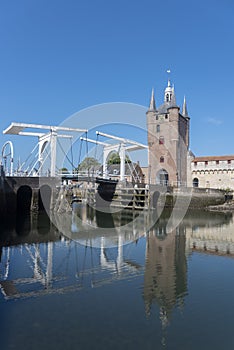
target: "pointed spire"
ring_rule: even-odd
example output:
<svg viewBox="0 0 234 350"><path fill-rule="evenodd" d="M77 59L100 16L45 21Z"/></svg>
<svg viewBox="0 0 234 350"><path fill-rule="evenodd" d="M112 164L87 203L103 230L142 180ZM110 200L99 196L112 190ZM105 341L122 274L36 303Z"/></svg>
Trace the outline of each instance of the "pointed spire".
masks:
<svg viewBox="0 0 234 350"><path fill-rule="evenodd" d="M154 88L152 88L151 98L149 107L149 111L156 111L156 107L154 93Z"/></svg>
<svg viewBox="0 0 234 350"><path fill-rule="evenodd" d="M183 105L182 114L184 117L188 117L187 105L185 95L184 98Z"/></svg>

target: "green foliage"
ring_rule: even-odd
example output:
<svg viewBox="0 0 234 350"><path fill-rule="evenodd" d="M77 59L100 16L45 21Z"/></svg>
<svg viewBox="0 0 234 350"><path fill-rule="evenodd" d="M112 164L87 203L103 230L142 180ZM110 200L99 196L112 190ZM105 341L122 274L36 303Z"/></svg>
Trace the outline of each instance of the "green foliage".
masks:
<svg viewBox="0 0 234 350"><path fill-rule="evenodd" d="M60 169L60 172L64 174L64 173L68 173L68 169L65 167L64 167Z"/></svg>
<svg viewBox="0 0 234 350"><path fill-rule="evenodd" d="M108 165L116 164L120 164L120 158L118 153L113 153L109 156L108 161Z"/></svg>
<svg viewBox="0 0 234 350"><path fill-rule="evenodd" d="M112 153L109 158L107 164L108 162L108 165L116 164L120 164L120 157L118 153ZM128 156L127 154L125 158L125 163L131 163L131 161L129 157Z"/></svg>
<svg viewBox="0 0 234 350"><path fill-rule="evenodd" d="M220 190L225 194L229 194L233 192L234 191L230 188L224 188Z"/></svg>
<svg viewBox="0 0 234 350"><path fill-rule="evenodd" d="M82 171L91 170L95 168L96 169L97 169L101 166L99 162L93 157L88 157L84 158L82 162L79 165L77 169L77 170Z"/></svg>

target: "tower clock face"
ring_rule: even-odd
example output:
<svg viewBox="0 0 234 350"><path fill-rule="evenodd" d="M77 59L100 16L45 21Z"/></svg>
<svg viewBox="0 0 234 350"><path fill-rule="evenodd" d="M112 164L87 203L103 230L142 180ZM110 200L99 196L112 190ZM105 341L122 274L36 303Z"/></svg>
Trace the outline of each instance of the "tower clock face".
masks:
<svg viewBox="0 0 234 350"><path fill-rule="evenodd" d="M164 120L164 115L159 115L158 118L161 122L162 121Z"/></svg>

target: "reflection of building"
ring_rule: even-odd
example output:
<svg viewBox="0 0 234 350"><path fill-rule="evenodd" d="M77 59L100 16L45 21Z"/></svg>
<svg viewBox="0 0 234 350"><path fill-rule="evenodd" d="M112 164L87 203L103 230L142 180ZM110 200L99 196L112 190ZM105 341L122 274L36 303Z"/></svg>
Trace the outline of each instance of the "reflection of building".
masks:
<svg viewBox="0 0 234 350"><path fill-rule="evenodd" d="M165 235L165 226L160 226L160 225L150 231L147 238L145 271L144 288L144 297L146 312L149 316L152 304L156 303L160 306L161 318L163 326L166 325L169 316L174 306L179 300L183 301L183 297L187 289L187 276L186 278L187 269L185 251L185 235L182 229L181 230L177 229L168 235Z"/></svg>
<svg viewBox="0 0 234 350"><path fill-rule="evenodd" d="M234 239L233 222L233 218L231 213L220 213L212 212L210 213L206 213L207 217L197 220L193 223L193 219L190 219L190 225L186 224L186 246L188 251L197 251L205 253L210 253L218 255L226 255L232 257L234 256Z"/></svg>

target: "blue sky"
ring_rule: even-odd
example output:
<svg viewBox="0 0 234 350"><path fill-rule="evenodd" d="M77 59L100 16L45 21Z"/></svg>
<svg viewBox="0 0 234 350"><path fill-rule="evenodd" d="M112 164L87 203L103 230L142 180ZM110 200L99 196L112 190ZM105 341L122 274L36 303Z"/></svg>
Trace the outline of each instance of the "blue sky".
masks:
<svg viewBox="0 0 234 350"><path fill-rule="evenodd" d="M183 0L146 0L142 1L134 0L87 0L83 1L79 0L13 0L0 2L0 131L6 128L12 121L56 125L76 112L97 104L112 102L124 102L148 105L152 87L155 88L156 104L160 105L163 100L163 92L167 82L166 69L171 68L171 79L174 84L178 106L182 104L185 94L191 119L191 134L190 147L196 155L233 154L234 115L232 105L234 97L233 61L234 51L234 2L230 0L187 1ZM12 139L19 154L31 149L30 140L20 137L15 138L0 134L0 146L8 139Z"/></svg>

